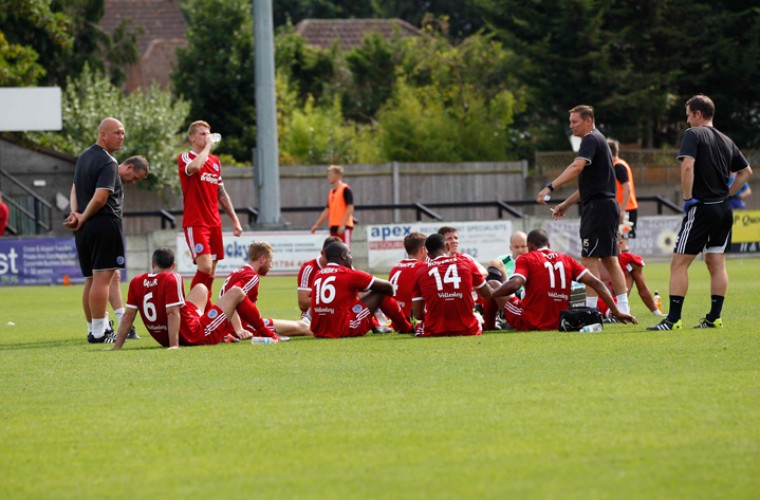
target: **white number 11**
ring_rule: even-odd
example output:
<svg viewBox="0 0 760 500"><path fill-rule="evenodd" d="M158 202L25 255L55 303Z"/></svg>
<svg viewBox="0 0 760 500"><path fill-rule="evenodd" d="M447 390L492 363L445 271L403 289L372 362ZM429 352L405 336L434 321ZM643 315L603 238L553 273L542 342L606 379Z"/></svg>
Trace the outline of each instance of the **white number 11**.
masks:
<svg viewBox="0 0 760 500"><path fill-rule="evenodd" d="M548 269L550 284L550 288L556 288L555 269L559 271L560 279L560 288L562 289L566 288L566 280L565 271L564 267L561 262L557 262L553 264L549 262L544 262L544 267Z"/></svg>

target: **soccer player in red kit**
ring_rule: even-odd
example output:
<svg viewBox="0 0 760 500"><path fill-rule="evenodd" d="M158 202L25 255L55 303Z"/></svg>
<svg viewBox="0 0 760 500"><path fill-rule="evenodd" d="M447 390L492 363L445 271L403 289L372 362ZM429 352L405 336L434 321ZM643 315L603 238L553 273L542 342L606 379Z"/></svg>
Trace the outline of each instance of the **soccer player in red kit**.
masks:
<svg viewBox="0 0 760 500"><path fill-rule="evenodd" d="M193 149L178 156L178 169L184 201L183 226L186 240L197 269L191 284L191 289L198 283L203 283L211 294L218 259L224 259L224 251L222 233L222 224L219 212L220 204L231 220L234 236L241 236L242 228L231 201L223 185L221 171L221 164L218 157L209 153L213 144L210 125L204 121L195 121L189 127L187 135Z"/></svg>
<svg viewBox="0 0 760 500"><path fill-rule="evenodd" d="M456 256L447 256L446 251L446 242L442 234L433 234L426 239L425 245L429 258L427 265L419 269L413 291L413 317L425 322L423 332L418 332L417 336L461 336L478 335L482 333L479 321L473 312L474 302L471 291L475 290L481 297L490 298L492 290L471 260Z"/></svg>
<svg viewBox="0 0 760 500"><path fill-rule="evenodd" d="M426 264L427 258L427 252L425 246L426 236L419 232L412 232L404 238L404 246L407 254L407 258L403 259L392 268L389 274L389 280L394 287L394 296L402 309L406 318L411 318L412 300L412 293L418 269Z"/></svg>
<svg viewBox="0 0 760 500"><path fill-rule="evenodd" d="M182 277L174 271L174 252L168 248L159 248L153 253L152 260L153 272L139 275L130 281L126 310L119 327L114 349L121 349L138 312L138 310L150 335L162 346L175 349L182 345L211 345L242 338L250 338L252 333L242 329L236 331L227 319L246 298L245 293L239 288L234 288L209 309L205 310L208 292L204 285L198 283L185 298Z"/></svg>
<svg viewBox="0 0 760 500"><path fill-rule="evenodd" d="M233 287L238 287L244 291L247 297L243 300L246 304L245 313L241 308L229 318L236 330L243 329L253 332L254 336L261 337L270 337L279 341L288 340L287 336L298 335L312 335L306 323L278 319L263 319L256 305L258 296L260 276L265 276L272 267L273 257L273 249L268 243L260 241L250 244L248 251L248 259L245 265L232 272L226 279L220 291L221 298Z"/></svg>
<svg viewBox="0 0 760 500"><path fill-rule="evenodd" d="M309 321L311 320L309 312L311 303L311 291L314 279L318 271L325 267L327 263L325 255L325 250L330 243L337 241L343 241L338 236L329 236L324 241L320 255L316 258L306 262L300 268L297 279L298 285L297 290L298 304L299 308L302 312L302 319Z"/></svg>
<svg viewBox="0 0 760 500"><path fill-rule="evenodd" d="M352 257L349 249L343 242L333 242L325 250L327 265L317 273L313 282L311 301L311 330L315 337L332 338L363 336L374 327L373 318L376 311L380 309L397 325L403 325L401 331L411 332L412 324L404 317L400 307L393 297L393 286L389 281L378 279L372 275L352 268ZM367 292L359 299L359 292Z"/></svg>
<svg viewBox="0 0 760 500"><path fill-rule="evenodd" d="M560 311L568 310L572 281L578 281L594 289L609 307L616 318L623 322L637 322L631 315L621 312L604 284L573 258L567 255L551 250L546 232L542 230L533 230L528 235L527 241L529 252L518 257L515 264L515 271L511 278L494 291L493 295L499 304L503 304L504 316L513 329L522 331L531 330L557 330L559 326ZM522 301L514 297L504 299L515 292L523 285L525 292Z"/></svg>

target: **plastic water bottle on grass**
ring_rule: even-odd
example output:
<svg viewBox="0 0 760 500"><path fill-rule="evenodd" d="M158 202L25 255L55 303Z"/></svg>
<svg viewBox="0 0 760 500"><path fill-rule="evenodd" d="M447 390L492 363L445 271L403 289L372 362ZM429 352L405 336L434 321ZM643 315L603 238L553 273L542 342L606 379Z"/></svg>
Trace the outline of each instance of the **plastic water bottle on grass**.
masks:
<svg viewBox="0 0 760 500"><path fill-rule="evenodd" d="M269 337L252 337L251 339L251 343L255 345L267 345L279 343L276 339Z"/></svg>
<svg viewBox="0 0 760 500"><path fill-rule="evenodd" d="M599 332L603 331L603 327L602 324L598 323L592 323L594 324L587 325L582 328L581 328L580 332L586 333L595 332Z"/></svg>

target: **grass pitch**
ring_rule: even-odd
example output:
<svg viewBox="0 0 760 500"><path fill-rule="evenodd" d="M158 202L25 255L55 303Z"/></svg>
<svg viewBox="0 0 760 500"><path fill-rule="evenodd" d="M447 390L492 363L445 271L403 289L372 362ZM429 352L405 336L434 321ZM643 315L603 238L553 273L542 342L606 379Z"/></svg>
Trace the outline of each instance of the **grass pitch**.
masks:
<svg viewBox="0 0 760 500"><path fill-rule="evenodd" d="M396 335L340 340L297 339L281 345L255 346L248 343L168 351L160 348L137 322L143 341L129 341L122 352L104 352L104 346L87 345L80 308L81 287L0 288L0 445L0 498L502 498L506 497L643 498L756 498L760 493L760 355L756 309L760 259L729 260L731 283L723 316L726 327L718 331L647 332L644 328L656 322L636 296L631 301L641 325L611 325L599 334L545 332L523 333L490 333L478 338L420 339ZM266 316L296 318L295 278L263 278L259 305ZM709 307L709 286L703 262L694 262L684 313L686 327L696 324ZM667 291L667 264L652 264L645 269L652 290Z"/></svg>

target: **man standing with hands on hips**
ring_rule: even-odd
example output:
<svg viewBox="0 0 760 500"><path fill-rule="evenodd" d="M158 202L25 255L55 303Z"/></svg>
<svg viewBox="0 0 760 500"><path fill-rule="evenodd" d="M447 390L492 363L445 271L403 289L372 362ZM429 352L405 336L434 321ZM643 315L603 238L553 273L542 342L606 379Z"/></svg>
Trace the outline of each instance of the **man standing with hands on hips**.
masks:
<svg viewBox="0 0 760 500"><path fill-rule="evenodd" d="M222 225L219 209L220 204L231 220L234 236L241 236L242 228L231 201L224 188L221 172L221 163L217 156L209 153L215 141L208 122L198 120L192 123L188 130L188 136L192 149L178 156L178 168L184 202L183 227L187 244L197 268L191 284L191 289L198 283L204 284L208 290L209 304L211 304L212 290L218 260L224 259L224 250L222 234Z"/></svg>
<svg viewBox="0 0 760 500"><path fill-rule="evenodd" d="M618 261L617 233L620 214L620 209L616 199L616 186L611 153L605 137L595 127L593 106L579 105L570 110L569 122L573 135L582 138L577 157L554 181L548 183L537 195L537 203L545 205L547 196L558 187L578 177L578 189L565 200L553 209L552 213L555 220L563 217L568 208L579 201L581 202L581 217L580 234L582 245L581 262L594 276L599 277L599 260L604 265L611 279L618 307L622 313L629 313L629 306L626 283ZM586 306L597 308L598 296L594 290L587 286Z"/></svg>
<svg viewBox="0 0 760 500"><path fill-rule="evenodd" d="M704 257L710 276L711 310L694 328L722 328L721 312L728 283L728 277L725 266L725 249L730 246L733 217L729 197L736 193L752 175L752 170L747 160L731 139L713 127L715 106L712 100L704 95L695 95L686 102L687 122L691 128L686 130L678 157L681 162L681 177L685 216L683 220L671 261L669 292L670 305L667 317L647 330L675 330L684 328L681 318L683 304L688 288L688 268L698 253L704 252ZM729 188L728 181L732 172L736 172L736 178Z"/></svg>

